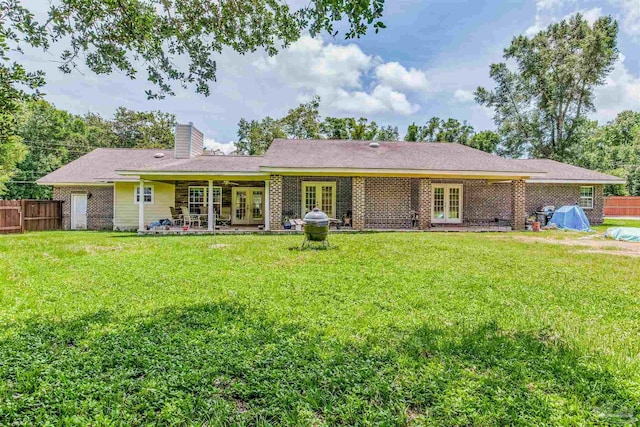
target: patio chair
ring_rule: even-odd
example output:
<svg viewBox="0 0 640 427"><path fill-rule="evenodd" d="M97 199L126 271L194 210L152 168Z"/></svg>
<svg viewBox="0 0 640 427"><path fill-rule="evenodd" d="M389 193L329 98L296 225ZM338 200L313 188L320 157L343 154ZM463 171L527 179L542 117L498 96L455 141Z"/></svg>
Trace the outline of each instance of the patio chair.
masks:
<svg viewBox="0 0 640 427"><path fill-rule="evenodd" d="M171 217L172 224L177 226L181 225L184 221L183 220L182 214L178 213L174 207L170 207Z"/></svg>
<svg viewBox="0 0 640 427"><path fill-rule="evenodd" d="M196 214L191 214L189 211L188 207L183 207L181 208L182 212L183 224L186 226L193 227L191 226L196 222L198 227L201 227L200 216Z"/></svg>
<svg viewBox="0 0 640 427"><path fill-rule="evenodd" d="M223 226L229 226L231 223L231 208L229 207L222 207L220 216L217 221L217 224Z"/></svg>

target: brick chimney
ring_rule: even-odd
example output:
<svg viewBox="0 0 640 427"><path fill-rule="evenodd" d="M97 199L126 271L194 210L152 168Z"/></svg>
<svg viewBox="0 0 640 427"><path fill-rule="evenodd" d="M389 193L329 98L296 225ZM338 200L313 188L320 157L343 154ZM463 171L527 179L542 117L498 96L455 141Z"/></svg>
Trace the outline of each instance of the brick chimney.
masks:
<svg viewBox="0 0 640 427"><path fill-rule="evenodd" d="M175 130L175 158L181 159L194 157L203 154L203 133L194 127L192 121L188 124L177 124Z"/></svg>

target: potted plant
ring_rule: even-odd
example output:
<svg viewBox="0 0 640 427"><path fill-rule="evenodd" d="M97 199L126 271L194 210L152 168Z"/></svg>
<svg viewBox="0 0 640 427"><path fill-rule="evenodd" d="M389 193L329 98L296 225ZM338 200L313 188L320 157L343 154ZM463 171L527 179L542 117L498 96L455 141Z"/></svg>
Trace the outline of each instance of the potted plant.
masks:
<svg viewBox="0 0 640 427"><path fill-rule="evenodd" d="M283 227L284 229L288 230L292 228L292 227L289 216L285 215L283 218L283 223L282 221Z"/></svg>

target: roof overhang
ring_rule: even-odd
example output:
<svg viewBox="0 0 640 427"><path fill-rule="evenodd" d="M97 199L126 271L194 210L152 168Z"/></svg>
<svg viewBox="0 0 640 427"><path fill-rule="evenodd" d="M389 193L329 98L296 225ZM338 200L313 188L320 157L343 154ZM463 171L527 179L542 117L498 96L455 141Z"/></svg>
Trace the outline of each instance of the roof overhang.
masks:
<svg viewBox="0 0 640 427"><path fill-rule="evenodd" d="M61 187L70 186L94 186L99 187L108 186L112 186L114 182L56 182L44 182L36 181L36 184L41 185Z"/></svg>
<svg viewBox="0 0 640 427"><path fill-rule="evenodd" d="M365 176L388 177L419 177L442 178L461 178L484 179L526 179L532 177L545 176L546 172L525 172L503 171L473 171L451 170L433 170L411 169L370 169L348 168L299 168L277 167L261 167L260 170L270 174L275 173L285 175L293 175L320 176L324 175L339 176Z"/></svg>
<svg viewBox="0 0 640 427"><path fill-rule="evenodd" d="M526 181L526 183L536 184L534 183L543 184L586 184L595 185L599 184L606 185L621 185L626 184L626 181L621 179L599 180L572 180L550 179L531 179Z"/></svg>
<svg viewBox="0 0 640 427"><path fill-rule="evenodd" d="M125 176L135 176L140 178L138 179L159 180L211 180L234 178L234 180L260 180L269 178L269 173L254 171L249 172L245 171L213 171L209 172L205 171L115 171L119 174Z"/></svg>

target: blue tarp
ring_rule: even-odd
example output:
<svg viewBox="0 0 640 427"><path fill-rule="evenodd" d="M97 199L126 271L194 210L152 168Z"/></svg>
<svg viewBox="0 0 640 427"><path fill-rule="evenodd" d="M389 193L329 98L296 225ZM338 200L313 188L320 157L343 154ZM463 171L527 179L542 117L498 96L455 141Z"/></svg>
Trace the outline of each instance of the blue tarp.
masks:
<svg viewBox="0 0 640 427"><path fill-rule="evenodd" d="M581 207L576 205L572 206L562 206L555 211L549 223L557 225L557 228L581 231L591 231L589 221Z"/></svg>
<svg viewBox="0 0 640 427"><path fill-rule="evenodd" d="M640 228L632 227L619 227L615 228L610 228L606 230L605 236L612 239L625 241L636 242L640 243Z"/></svg>

